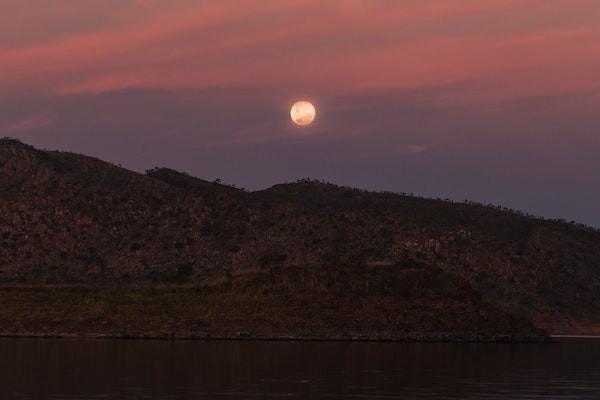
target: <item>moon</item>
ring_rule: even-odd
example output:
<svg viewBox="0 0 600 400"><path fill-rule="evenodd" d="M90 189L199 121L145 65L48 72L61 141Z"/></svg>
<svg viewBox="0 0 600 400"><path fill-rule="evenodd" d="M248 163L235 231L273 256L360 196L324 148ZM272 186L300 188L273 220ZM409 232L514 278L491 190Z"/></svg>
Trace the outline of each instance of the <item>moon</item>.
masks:
<svg viewBox="0 0 600 400"><path fill-rule="evenodd" d="M303 101L298 101L291 106L290 114L292 121L296 124L300 126L305 126L309 125L314 121L316 114L316 110L313 104L308 101L302 100Z"/></svg>

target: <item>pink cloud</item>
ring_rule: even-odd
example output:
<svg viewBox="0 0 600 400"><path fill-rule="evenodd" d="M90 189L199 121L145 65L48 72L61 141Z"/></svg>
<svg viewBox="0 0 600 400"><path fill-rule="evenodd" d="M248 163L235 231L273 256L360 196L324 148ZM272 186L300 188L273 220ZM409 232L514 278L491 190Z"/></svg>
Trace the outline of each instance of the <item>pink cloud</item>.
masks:
<svg viewBox="0 0 600 400"><path fill-rule="evenodd" d="M248 85L275 87L316 87L349 92L379 87L394 88L442 84L466 80L489 80L489 88L500 96L507 87L521 87L525 93L577 90L590 83L586 78L600 63L600 27L583 22L561 28L549 28L535 22L540 16L562 12L567 16L579 7L592 7L589 0L562 1L468 0L387 2L350 0L342 3L304 0L274 1L240 1L227 0L190 6L176 1L160 13L123 27L97 30L48 43L0 51L0 87L25 88L55 92L98 92L131 88L161 88ZM500 13L512 13L530 17L533 24L524 31L513 32L503 25L499 32L486 32L483 20L496 17ZM160 2L141 2L149 8ZM465 27L470 27L465 33L452 32ZM545 82L540 87L527 81Z"/></svg>
<svg viewBox="0 0 600 400"><path fill-rule="evenodd" d="M0 130L3 134L8 135L20 133L34 130L45 127L52 124L56 118L54 116L48 113L42 113L38 114L32 115L22 120L2 126L0 126Z"/></svg>

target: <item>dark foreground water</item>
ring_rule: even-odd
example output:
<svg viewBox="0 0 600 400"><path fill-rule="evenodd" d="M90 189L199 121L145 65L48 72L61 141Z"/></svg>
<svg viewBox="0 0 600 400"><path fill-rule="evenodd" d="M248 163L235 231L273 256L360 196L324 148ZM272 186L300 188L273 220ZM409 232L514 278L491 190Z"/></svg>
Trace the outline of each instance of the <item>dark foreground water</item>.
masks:
<svg viewBox="0 0 600 400"><path fill-rule="evenodd" d="M565 340L559 344L426 344L348 343L185 341L75 340L0 339L0 399L290 399L299 398L334 399L600 399L600 340Z"/></svg>

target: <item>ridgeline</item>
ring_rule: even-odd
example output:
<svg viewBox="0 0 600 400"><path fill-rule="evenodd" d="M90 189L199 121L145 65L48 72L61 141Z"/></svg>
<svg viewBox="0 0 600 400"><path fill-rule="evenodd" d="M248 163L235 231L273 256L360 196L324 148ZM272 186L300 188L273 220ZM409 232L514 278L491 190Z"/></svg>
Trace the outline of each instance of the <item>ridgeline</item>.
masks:
<svg viewBox="0 0 600 400"><path fill-rule="evenodd" d="M544 338L546 333L598 333L600 329L600 233L588 227L532 217L496 207L443 201L389 193L375 193L309 180L248 192L160 167L141 175L91 157L63 152L39 150L11 139L0 140L0 302L0 333L6 335L154 337L202 337L407 340L527 340Z"/></svg>

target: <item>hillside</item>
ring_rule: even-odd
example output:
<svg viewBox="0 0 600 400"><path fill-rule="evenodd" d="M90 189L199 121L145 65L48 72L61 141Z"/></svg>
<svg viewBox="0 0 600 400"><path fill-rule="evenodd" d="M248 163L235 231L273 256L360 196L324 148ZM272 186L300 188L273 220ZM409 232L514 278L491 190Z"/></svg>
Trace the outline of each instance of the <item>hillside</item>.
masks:
<svg viewBox="0 0 600 400"><path fill-rule="evenodd" d="M373 193L310 181L278 185L262 191L248 192L162 168L141 175L83 155L39 150L12 140L1 140L0 151L0 281L6 288L36 285L72 285L103 288L140 288L150 285L210 286L214 282L255 270L268 277L299 270L341 275L348 268L360 268L364 271L388 271L390 279L401 279L405 265L419 265L422 271L440 271L450 279L459 279L463 293L455 298L474 299L479 310L483 306L509 326L508 320L532 318L536 324L557 332L592 332L600 323L600 233L586 227L535 218L487 206L446 202L388 193ZM450 296L443 286L431 284L429 307L451 304ZM342 292L368 283L369 274L357 274L354 280L344 280ZM421 291L408 292L404 301L418 301ZM471 328L478 326L470 314L461 318L470 319ZM308 291L315 300L326 295ZM386 302L396 302L393 289Z"/></svg>
<svg viewBox="0 0 600 400"><path fill-rule="evenodd" d="M545 331L533 327L528 321L505 313L482 301L478 293L462 280L437 269L414 265L389 268L356 266L333 269L286 267L237 271L231 275L190 285L166 285L134 287L44 286L0 287L0 328L0 336L51 336L185 338L388 340L415 341L445 340L460 341L516 341L545 340Z"/></svg>

